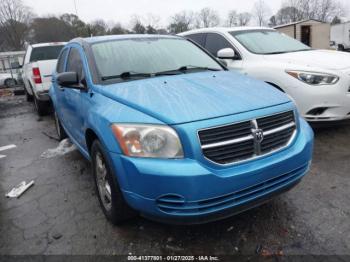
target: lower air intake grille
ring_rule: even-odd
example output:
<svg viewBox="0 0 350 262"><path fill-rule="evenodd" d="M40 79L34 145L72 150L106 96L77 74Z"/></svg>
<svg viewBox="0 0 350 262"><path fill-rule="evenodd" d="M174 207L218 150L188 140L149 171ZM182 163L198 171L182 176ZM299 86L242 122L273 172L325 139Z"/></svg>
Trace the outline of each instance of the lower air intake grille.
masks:
<svg viewBox="0 0 350 262"><path fill-rule="evenodd" d="M257 156L261 156L281 149L289 144L293 137L296 131L296 127L294 111L286 112L234 124L202 130L198 132L199 137L203 153L206 158L218 164L229 164L238 162L248 160Z"/></svg>

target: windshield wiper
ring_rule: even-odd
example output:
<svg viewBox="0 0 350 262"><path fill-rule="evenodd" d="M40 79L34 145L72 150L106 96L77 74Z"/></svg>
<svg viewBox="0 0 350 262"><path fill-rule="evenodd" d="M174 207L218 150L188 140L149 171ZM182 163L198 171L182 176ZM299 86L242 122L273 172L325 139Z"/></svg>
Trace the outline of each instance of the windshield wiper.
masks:
<svg viewBox="0 0 350 262"><path fill-rule="evenodd" d="M279 51L277 52L273 52L265 53L265 55L269 55L280 54L284 54L289 52L285 51Z"/></svg>
<svg viewBox="0 0 350 262"><path fill-rule="evenodd" d="M279 51L275 52L265 53L265 55L269 55L280 54L291 53L295 52L310 51L314 49L309 48L311 49L302 49L298 50L284 51Z"/></svg>
<svg viewBox="0 0 350 262"><path fill-rule="evenodd" d="M164 71L153 73L141 73L133 72L127 71L129 72L124 72L119 75L103 76L101 77L102 81L104 81L114 79L121 79L142 78L147 78L166 75L175 75L180 73L184 73L193 70L214 71L221 71L220 69L207 67L193 66L189 65L187 66L182 66L177 69Z"/></svg>
<svg viewBox="0 0 350 262"><path fill-rule="evenodd" d="M152 74L146 73L140 73L128 72L124 72L119 75L103 76L101 77L102 81L104 81L114 79L122 79L139 78L145 78L152 77Z"/></svg>
<svg viewBox="0 0 350 262"><path fill-rule="evenodd" d="M181 73L185 73L189 71L195 70L212 71L221 71L220 69L207 67L195 66L189 65L187 66L182 66L177 69L164 71L154 73L154 76L169 75L175 75Z"/></svg>

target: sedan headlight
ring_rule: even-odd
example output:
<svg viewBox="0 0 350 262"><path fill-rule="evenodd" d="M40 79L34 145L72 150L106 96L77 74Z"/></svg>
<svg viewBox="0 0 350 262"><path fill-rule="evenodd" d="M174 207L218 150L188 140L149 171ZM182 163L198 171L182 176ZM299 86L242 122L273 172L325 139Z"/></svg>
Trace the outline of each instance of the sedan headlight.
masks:
<svg viewBox="0 0 350 262"><path fill-rule="evenodd" d="M288 74L307 84L312 85L331 85L335 84L339 81L339 77L337 76L325 73L308 72L302 71L286 71Z"/></svg>
<svg viewBox="0 0 350 262"><path fill-rule="evenodd" d="M171 127L159 125L150 125L128 124L114 124L111 126L114 134L122 150L125 155L134 157L157 158L183 158L184 156L181 143L177 134Z"/></svg>

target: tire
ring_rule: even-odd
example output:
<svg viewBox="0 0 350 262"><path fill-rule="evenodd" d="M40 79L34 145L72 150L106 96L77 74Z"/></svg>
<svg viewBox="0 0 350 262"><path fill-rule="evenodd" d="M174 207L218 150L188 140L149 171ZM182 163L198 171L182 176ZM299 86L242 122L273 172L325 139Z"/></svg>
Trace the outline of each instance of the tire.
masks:
<svg viewBox="0 0 350 262"><path fill-rule="evenodd" d="M338 51L345 51L345 47L342 45L338 45Z"/></svg>
<svg viewBox="0 0 350 262"><path fill-rule="evenodd" d="M34 104L37 113L39 116L43 116L48 114L49 104L49 103L45 101L41 101L36 98L35 95L33 96Z"/></svg>
<svg viewBox="0 0 350 262"><path fill-rule="evenodd" d="M55 126L57 135L59 140L60 141L68 137L67 136L67 135L63 127L62 126L60 121L57 115L56 111L54 111Z"/></svg>
<svg viewBox="0 0 350 262"><path fill-rule="evenodd" d="M11 78L7 79L4 81L5 86L9 88L13 87L17 85L17 81L15 79Z"/></svg>
<svg viewBox="0 0 350 262"><path fill-rule="evenodd" d="M107 154L100 142L97 140L95 140L92 145L91 150L91 156L92 162L93 174L95 185L95 189L103 212L108 220L115 225L120 225L120 224L129 220L137 215L137 213L129 207L124 198L120 189L117 179L113 173L109 159Z"/></svg>
<svg viewBox="0 0 350 262"><path fill-rule="evenodd" d="M25 97L26 95L26 101L28 102L32 102L33 100L33 96L28 93L26 88L24 86Z"/></svg>

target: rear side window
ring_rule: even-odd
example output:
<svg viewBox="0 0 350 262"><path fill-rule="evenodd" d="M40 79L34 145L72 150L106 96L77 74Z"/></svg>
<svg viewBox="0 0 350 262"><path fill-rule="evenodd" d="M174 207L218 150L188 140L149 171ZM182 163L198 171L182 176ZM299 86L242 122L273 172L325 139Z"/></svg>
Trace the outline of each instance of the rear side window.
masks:
<svg viewBox="0 0 350 262"><path fill-rule="evenodd" d="M30 62L32 62L44 60L52 60L57 59L63 47L63 45L58 45L56 46L51 46L37 47L33 48L31 54L30 58Z"/></svg>
<svg viewBox="0 0 350 262"><path fill-rule="evenodd" d="M56 69L58 73L64 72L65 60L68 52L68 48L64 50L63 51L60 56L57 63L57 69Z"/></svg>
<svg viewBox="0 0 350 262"><path fill-rule="evenodd" d="M203 47L204 47L205 43L205 40L206 34L202 33L198 33L198 34L187 35L186 37L187 37Z"/></svg>
<svg viewBox="0 0 350 262"><path fill-rule="evenodd" d="M206 42L205 47L210 53L216 57L217 57L217 52L222 49L225 48L233 48L231 44L222 36L218 34L214 33L208 33L206 38Z"/></svg>
<svg viewBox="0 0 350 262"><path fill-rule="evenodd" d="M69 72L76 72L78 75L80 81L82 79L83 71L83 65L79 51L77 48L71 48L68 58L67 67L66 71Z"/></svg>

